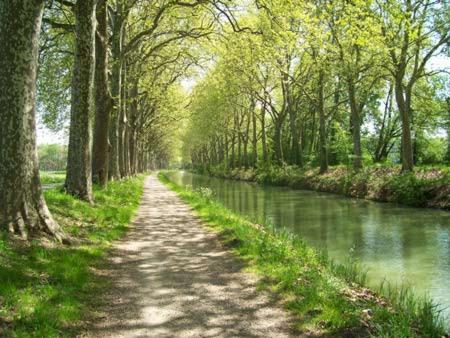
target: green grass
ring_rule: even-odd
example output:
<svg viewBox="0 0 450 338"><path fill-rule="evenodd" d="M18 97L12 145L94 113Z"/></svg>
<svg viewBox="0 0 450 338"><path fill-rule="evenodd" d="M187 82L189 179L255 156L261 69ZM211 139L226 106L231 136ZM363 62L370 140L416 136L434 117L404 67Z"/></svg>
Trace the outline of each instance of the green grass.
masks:
<svg viewBox="0 0 450 338"><path fill-rule="evenodd" d="M63 184L65 179L66 175L65 171L41 171L40 173L41 183L44 184Z"/></svg>
<svg viewBox="0 0 450 338"><path fill-rule="evenodd" d="M268 289L281 296L287 306L298 318L297 328L303 332L321 335L344 336L424 337L442 337L445 332L444 324L435 307L429 300L416 298L409 289L399 289L385 286L383 296L364 287L365 276L354 262L344 265L335 264L323 254L304 243L301 238L284 232L278 232L266 226L258 226L227 209L211 199L211 194L204 189L194 191L180 187L169 180L163 173L158 177L170 188L178 193L181 198L195 209L200 218L218 233L222 241L247 262L249 268L261 276L261 288Z"/></svg>
<svg viewBox="0 0 450 338"><path fill-rule="evenodd" d="M52 243L46 244L42 241L35 241L28 243L8 239L5 234L0 234L0 336L23 337L56 337L75 336L80 329L82 321L88 319L89 310L101 288L106 286L106 281L92 273L92 268L100 264L108 251L111 242L125 234L129 223L139 203L143 187L143 176L111 183L105 190L94 187L95 205L90 205L54 189L45 192L47 203L56 220L63 226L65 231L75 237L83 239L84 244L76 246L63 246ZM64 176L60 172L57 176Z"/></svg>

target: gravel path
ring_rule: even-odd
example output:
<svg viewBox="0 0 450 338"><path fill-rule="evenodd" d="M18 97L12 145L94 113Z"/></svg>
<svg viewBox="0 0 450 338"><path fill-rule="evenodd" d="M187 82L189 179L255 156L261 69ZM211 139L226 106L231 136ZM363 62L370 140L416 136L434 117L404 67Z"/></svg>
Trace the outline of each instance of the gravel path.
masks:
<svg viewBox="0 0 450 338"><path fill-rule="evenodd" d="M182 203L175 193L169 190L153 176L146 178L143 200L134 223L133 229L126 238L117 244L109 265L102 273L114 279L114 286L102 299L102 312L85 337L265 337L292 337L292 318L264 292L255 290L257 281L255 276L242 272L243 264L219 244L216 236L206 230L192 213L189 207Z"/></svg>

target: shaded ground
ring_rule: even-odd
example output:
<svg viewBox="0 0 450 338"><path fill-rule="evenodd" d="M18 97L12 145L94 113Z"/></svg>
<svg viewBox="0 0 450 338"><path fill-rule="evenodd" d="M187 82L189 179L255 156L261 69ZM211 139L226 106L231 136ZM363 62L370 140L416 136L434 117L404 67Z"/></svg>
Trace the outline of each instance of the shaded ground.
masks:
<svg viewBox="0 0 450 338"><path fill-rule="evenodd" d="M111 258L111 263L107 270L100 272L114 280L114 285L102 299L102 311L98 319L84 336L91 337L289 337L294 335L290 328L293 321L287 313L264 293L256 290L256 278L251 275L241 272L243 266L241 262L222 247L214 234L209 233L192 214L189 208L181 202L174 192L169 190L153 176L146 179L144 195L133 229L127 237L119 243Z"/></svg>

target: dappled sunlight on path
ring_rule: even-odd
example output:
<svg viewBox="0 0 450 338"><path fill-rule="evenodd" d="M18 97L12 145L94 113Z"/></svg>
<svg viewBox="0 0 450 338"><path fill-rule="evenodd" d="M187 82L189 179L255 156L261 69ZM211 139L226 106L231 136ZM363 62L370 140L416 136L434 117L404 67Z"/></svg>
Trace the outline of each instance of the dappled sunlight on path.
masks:
<svg viewBox="0 0 450 338"><path fill-rule="evenodd" d="M130 234L122 241L117 244L117 248L113 253L107 270L100 272L114 280L113 288L102 298L102 312L97 321L86 335L90 337L287 337L295 335L291 332L292 320L289 315L264 292L256 290L256 277L242 272L243 264L219 244L215 235L205 230L187 206L181 202L174 192L170 191L153 176L146 179L143 201Z"/></svg>

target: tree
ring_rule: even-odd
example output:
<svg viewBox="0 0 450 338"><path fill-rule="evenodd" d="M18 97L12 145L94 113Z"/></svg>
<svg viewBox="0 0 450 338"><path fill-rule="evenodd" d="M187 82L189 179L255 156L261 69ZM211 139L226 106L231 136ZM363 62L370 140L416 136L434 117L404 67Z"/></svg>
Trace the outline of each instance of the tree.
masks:
<svg viewBox="0 0 450 338"><path fill-rule="evenodd" d="M382 25L382 32L389 50L390 63L389 69L394 80L394 91L397 105L402 123L402 132L401 153L402 171L412 171L414 166L413 145L411 129L411 119L413 119L413 110L412 112L414 86L423 77L430 75L426 67L431 58L444 46L450 42L450 30L448 8L448 4L429 0L405 0L397 1L386 0L378 2Z"/></svg>
<svg viewBox="0 0 450 338"><path fill-rule="evenodd" d="M95 33L96 21L95 17L96 9L96 0L77 0L74 10L76 21L76 44L72 83L72 90L71 113L67 171L65 186L67 192L91 203L93 199L92 192L92 128L93 106L94 73L95 61Z"/></svg>
<svg viewBox="0 0 450 338"><path fill-rule="evenodd" d="M363 121L363 115L364 109L375 87L382 79L380 70L384 54L383 42L381 38L380 29L374 17L370 7L370 1L355 1L351 3L344 1L335 1L329 13L329 26L333 36L333 42L336 47L337 61L336 66L345 81L350 111L350 123L353 145L353 167L355 171L362 168L361 126Z"/></svg>
<svg viewBox="0 0 450 338"><path fill-rule="evenodd" d="M112 107L113 109L113 100L110 92L109 79L109 59L108 14L107 10L108 0L99 0L97 7L97 20L98 24L96 38L96 57L95 80L95 96L96 108L93 147L93 161L92 165L93 177L93 181L98 183L102 186L106 186L108 181L108 171L109 167L108 162L109 156L109 137L108 133L109 129Z"/></svg>
<svg viewBox="0 0 450 338"><path fill-rule="evenodd" d="M50 234L61 241L65 237L60 227L53 219L48 209L43 196L40 180L36 144L36 119L35 115L36 107L36 82L38 55L38 44L44 5L44 1L31 0L5 1L0 2L0 68L0 123L3 129L0 135L0 204L1 224L8 227L9 231L21 234L25 239L34 232L42 231Z"/></svg>

